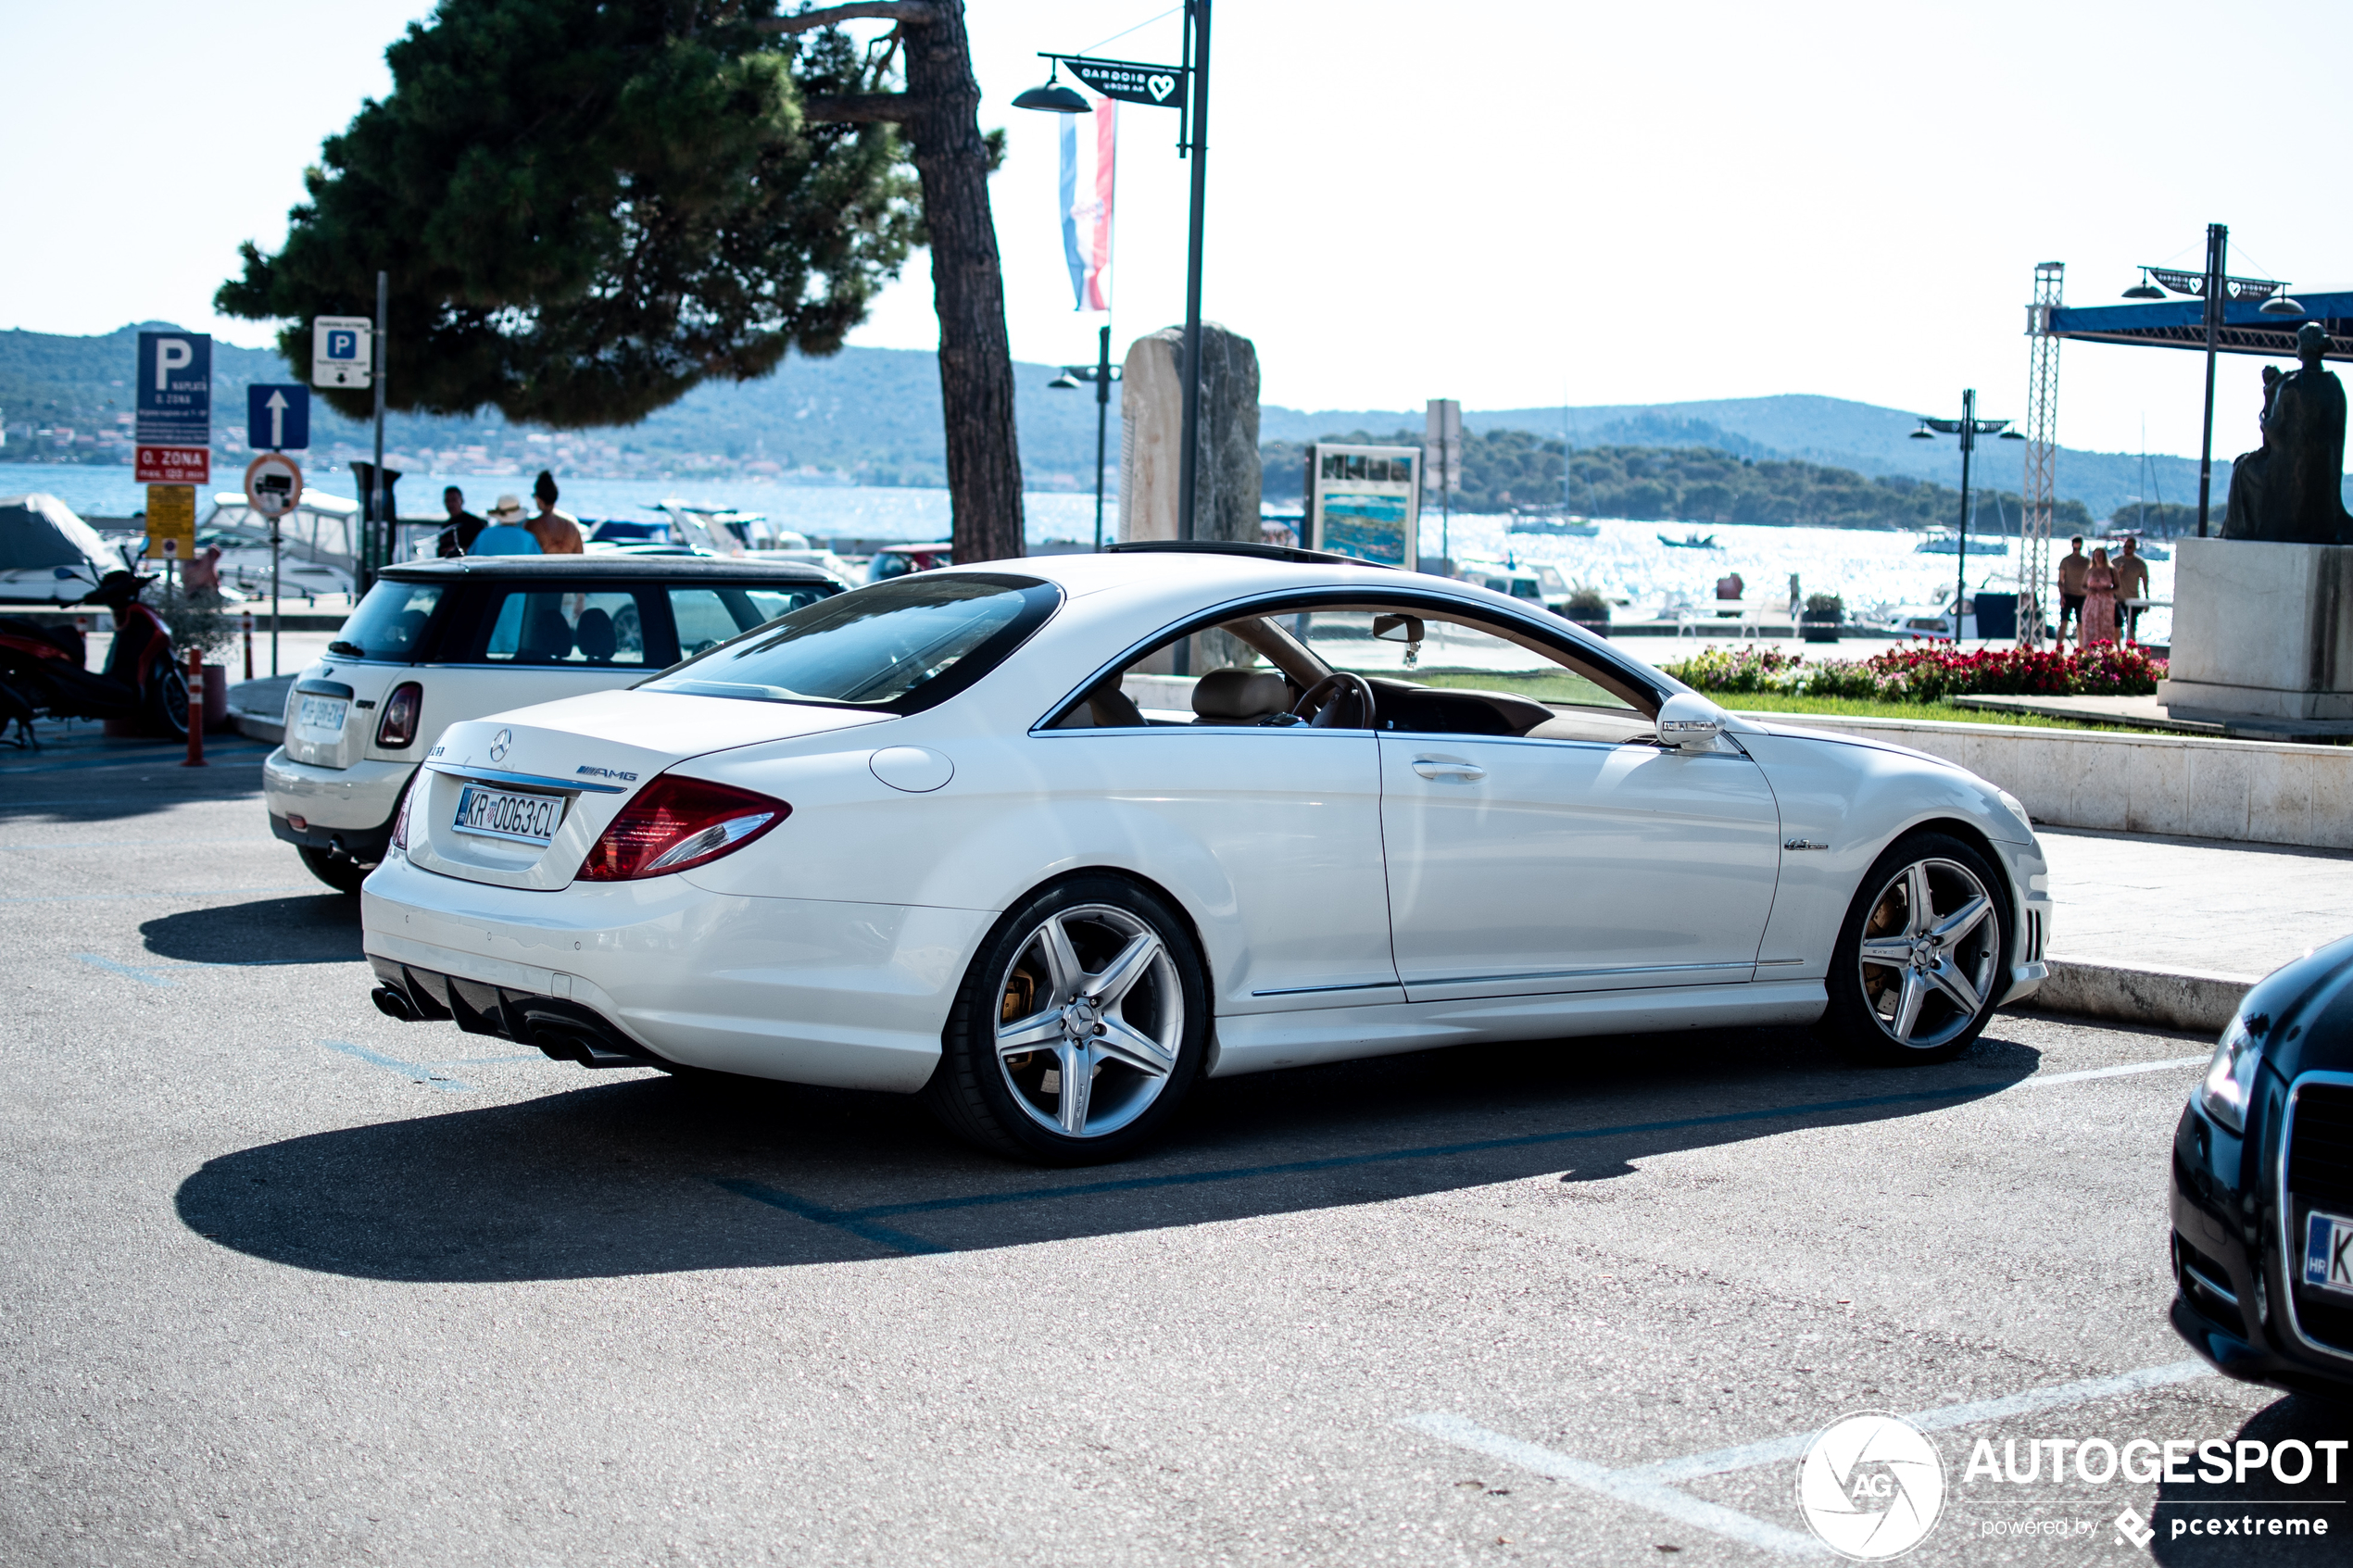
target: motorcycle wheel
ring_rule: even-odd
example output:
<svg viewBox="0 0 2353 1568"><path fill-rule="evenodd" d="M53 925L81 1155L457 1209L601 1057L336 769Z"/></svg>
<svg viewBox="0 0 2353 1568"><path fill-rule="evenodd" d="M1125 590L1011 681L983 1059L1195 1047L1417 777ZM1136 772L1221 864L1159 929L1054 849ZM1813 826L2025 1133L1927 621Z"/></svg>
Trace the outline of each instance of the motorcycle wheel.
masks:
<svg viewBox="0 0 2353 1568"><path fill-rule="evenodd" d="M161 736L185 740L190 716L190 696L184 674L175 664L162 664L150 678L145 697L145 716L150 728Z"/></svg>

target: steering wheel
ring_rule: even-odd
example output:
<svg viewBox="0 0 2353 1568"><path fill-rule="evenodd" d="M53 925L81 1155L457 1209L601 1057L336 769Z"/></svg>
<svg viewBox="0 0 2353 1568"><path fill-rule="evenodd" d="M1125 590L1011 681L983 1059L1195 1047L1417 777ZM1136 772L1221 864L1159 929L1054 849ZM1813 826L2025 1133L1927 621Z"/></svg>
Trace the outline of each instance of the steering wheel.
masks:
<svg viewBox="0 0 2353 1568"><path fill-rule="evenodd" d="M1348 671L1336 671L1321 679L1304 692L1291 710L1293 715L1304 719L1311 726L1371 730L1377 709L1376 693L1362 676Z"/></svg>

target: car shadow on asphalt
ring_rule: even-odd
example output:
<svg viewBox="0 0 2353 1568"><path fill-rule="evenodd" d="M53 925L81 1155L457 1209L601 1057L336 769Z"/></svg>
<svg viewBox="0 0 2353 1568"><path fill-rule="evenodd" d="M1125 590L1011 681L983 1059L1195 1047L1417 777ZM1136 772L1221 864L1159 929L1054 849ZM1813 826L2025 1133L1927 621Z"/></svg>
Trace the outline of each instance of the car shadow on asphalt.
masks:
<svg viewBox="0 0 2353 1568"><path fill-rule="evenodd" d="M164 959L193 963L284 965L356 962L364 959L359 898L321 889L317 894L267 897L239 904L182 910L145 922L138 927L147 951ZM297 865L294 873L300 879L309 875Z"/></svg>
<svg viewBox="0 0 2353 1568"><path fill-rule="evenodd" d="M2353 1403L2290 1395L2256 1412L2230 1439L2229 1457L2253 1460L2242 1483L2233 1464L2231 1480L2161 1483L2149 1524L2156 1533L2147 1549L2158 1562L2179 1568L2248 1562L2339 1564L2353 1555L2353 1453L2339 1446L2331 1455L2314 1447L2321 1442L2343 1443L2353 1422ZM2282 1482L2271 1463L2271 1451L2283 1444L2302 1444L2302 1449L2281 1461L2291 1474L2304 1473L2301 1482ZM2183 1468L2195 1478L2201 1472L2202 1459L2193 1452ZM2289 1535L2298 1523L2309 1533L2325 1520L2325 1534ZM2281 1521L2281 1534L2271 1534L2273 1519Z"/></svg>
<svg viewBox="0 0 2353 1568"><path fill-rule="evenodd" d="M1746 1031L1461 1047L1203 1083L1158 1149L1122 1165L1052 1171L997 1161L950 1140L911 1098L711 1077L636 1077L515 1102L322 1132L215 1158L184 1181L176 1197L182 1223L222 1246L283 1264L367 1278L447 1282L545 1280L878 1260L1120 1234L1402 1198L1516 1180L1607 1181L1646 1158L1818 1128L1903 1119L1998 1093L2033 1073L2040 1053L2002 1035L1996 1027L1955 1063L1896 1072L1853 1067L1800 1031Z"/></svg>

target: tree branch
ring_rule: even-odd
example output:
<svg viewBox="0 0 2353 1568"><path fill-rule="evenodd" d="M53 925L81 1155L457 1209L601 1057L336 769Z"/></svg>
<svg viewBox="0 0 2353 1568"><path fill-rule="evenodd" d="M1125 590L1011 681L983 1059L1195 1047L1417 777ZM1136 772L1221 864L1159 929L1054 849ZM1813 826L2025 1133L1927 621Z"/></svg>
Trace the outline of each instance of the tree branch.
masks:
<svg viewBox="0 0 2353 1568"><path fill-rule="evenodd" d="M834 25L843 20L867 19L895 19L904 25L924 25L936 20L937 13L931 0L856 0L852 3L838 5L791 16L764 19L755 24L760 31L797 33Z"/></svg>
<svg viewBox="0 0 2353 1568"><path fill-rule="evenodd" d="M916 118L922 107L920 100L905 94L868 94L834 96L812 96L803 98L800 105L807 119L820 121L869 123L875 122L908 123Z"/></svg>

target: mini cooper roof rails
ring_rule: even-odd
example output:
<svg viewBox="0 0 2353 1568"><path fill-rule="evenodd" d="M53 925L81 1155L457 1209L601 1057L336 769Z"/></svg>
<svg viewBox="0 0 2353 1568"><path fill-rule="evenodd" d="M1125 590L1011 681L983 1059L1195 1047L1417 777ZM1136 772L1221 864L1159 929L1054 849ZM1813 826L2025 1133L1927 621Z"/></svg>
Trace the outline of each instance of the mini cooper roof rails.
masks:
<svg viewBox="0 0 2353 1568"><path fill-rule="evenodd" d="M1342 555L1291 546L1236 541L1197 540L1193 541L1139 541L1117 543L1105 546L1105 553L1200 553L1231 555L1303 564L1321 564L1375 568L1381 570L1401 570L1386 563L1370 561Z"/></svg>

